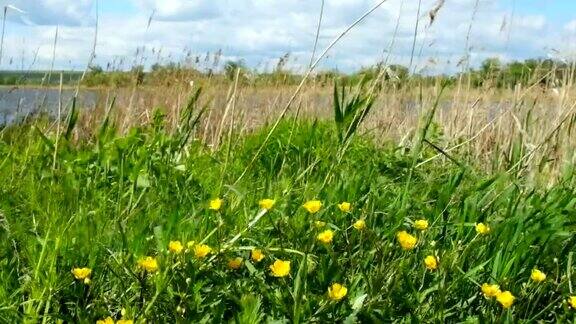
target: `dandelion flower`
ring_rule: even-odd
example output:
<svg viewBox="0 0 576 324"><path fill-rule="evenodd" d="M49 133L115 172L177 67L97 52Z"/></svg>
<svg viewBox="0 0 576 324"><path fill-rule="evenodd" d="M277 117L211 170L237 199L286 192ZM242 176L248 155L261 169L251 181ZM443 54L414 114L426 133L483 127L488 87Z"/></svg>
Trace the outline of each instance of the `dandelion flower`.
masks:
<svg viewBox="0 0 576 324"><path fill-rule="evenodd" d="M327 225L326 224L326 223L322 221L317 220L317 221L314 222L316 228L322 228Z"/></svg>
<svg viewBox="0 0 576 324"><path fill-rule="evenodd" d="M317 235L317 239L321 242L325 244L328 244L332 242L334 234L333 231L328 229L322 232Z"/></svg>
<svg viewBox="0 0 576 324"><path fill-rule="evenodd" d="M318 200L311 200L313 201L308 201L302 206L311 214L313 214L317 212L321 209L322 205L322 202Z"/></svg>
<svg viewBox="0 0 576 324"><path fill-rule="evenodd" d="M482 292L486 298L496 297L497 295L501 293L499 286L500 285L484 283L481 287Z"/></svg>
<svg viewBox="0 0 576 324"><path fill-rule="evenodd" d="M259 204L260 208L268 210L272 209L276 202L275 200L271 199L263 199L259 201Z"/></svg>
<svg viewBox="0 0 576 324"><path fill-rule="evenodd" d="M354 228L358 230L362 230L366 228L366 224L364 220L362 219L358 220L353 224L353 226Z"/></svg>
<svg viewBox="0 0 576 324"><path fill-rule="evenodd" d="M346 213L350 211L351 209L351 204L348 202L343 202L339 204L337 204L338 207L341 211Z"/></svg>
<svg viewBox="0 0 576 324"><path fill-rule="evenodd" d="M503 291L505 292L500 292L496 297L497 301L501 304L504 309L508 309L509 308L513 305L515 298L511 292L509 291Z"/></svg>
<svg viewBox="0 0 576 324"><path fill-rule="evenodd" d="M182 243L179 241L170 241L168 247L168 248L170 252L175 254L179 254L183 251L184 247Z"/></svg>
<svg viewBox="0 0 576 324"><path fill-rule="evenodd" d="M219 198L218 198L211 200L209 203L209 209L212 210L217 211L221 209L223 202L223 200Z"/></svg>
<svg viewBox="0 0 576 324"><path fill-rule="evenodd" d="M239 257L229 260L228 265L229 268L234 270L238 270L241 267L243 260L241 257Z"/></svg>
<svg viewBox="0 0 576 324"><path fill-rule="evenodd" d="M156 259L152 257L148 256L149 257L141 258L138 262L138 266L144 270L150 273L154 273L154 272L158 271L158 264Z"/></svg>
<svg viewBox="0 0 576 324"><path fill-rule="evenodd" d="M478 234L485 235L489 234L491 230L491 228L487 225L483 223L476 223L475 226L476 231Z"/></svg>
<svg viewBox="0 0 576 324"><path fill-rule="evenodd" d="M428 229L429 225L428 221L425 219L419 219L414 222L414 226L417 230L424 231L424 230Z"/></svg>
<svg viewBox="0 0 576 324"><path fill-rule="evenodd" d="M576 309L576 296L571 296L570 298L569 296L568 302L570 306L574 309Z"/></svg>
<svg viewBox="0 0 576 324"><path fill-rule="evenodd" d="M78 280L84 281L88 280L88 284L89 282L92 271L90 268L85 268L87 267L83 268L74 268L72 269L72 273L77 281Z"/></svg>
<svg viewBox="0 0 576 324"><path fill-rule="evenodd" d="M194 253L196 258L201 259L205 257L212 252L212 251L211 247L205 244L199 244L194 246Z"/></svg>
<svg viewBox="0 0 576 324"><path fill-rule="evenodd" d="M533 269L531 273L531 277L529 278L535 282L539 283L545 280L546 278L546 274L543 272L537 269Z"/></svg>
<svg viewBox="0 0 576 324"><path fill-rule="evenodd" d="M284 277L288 275L289 275L291 267L290 266L290 261L276 260L271 266L270 264L270 269L274 277Z"/></svg>
<svg viewBox="0 0 576 324"><path fill-rule="evenodd" d="M404 250L412 250L415 246L417 242L416 238L405 231L401 231L397 233L397 239L399 243Z"/></svg>
<svg viewBox="0 0 576 324"><path fill-rule="evenodd" d="M436 270L438 266L438 261L436 257L432 255L428 255L430 256L425 257L424 261L425 267L429 270Z"/></svg>
<svg viewBox="0 0 576 324"><path fill-rule="evenodd" d="M113 324L115 323L113 319L111 317L107 317L107 318L101 320L97 320L96 323L97 324Z"/></svg>
<svg viewBox="0 0 576 324"><path fill-rule="evenodd" d="M251 252L251 259L255 262L259 262L263 260L265 256L261 250L259 249L253 249Z"/></svg>
<svg viewBox="0 0 576 324"><path fill-rule="evenodd" d="M347 294L347 288L341 284L337 283L333 283L328 289L328 295L330 299L334 301L338 301L344 298Z"/></svg>

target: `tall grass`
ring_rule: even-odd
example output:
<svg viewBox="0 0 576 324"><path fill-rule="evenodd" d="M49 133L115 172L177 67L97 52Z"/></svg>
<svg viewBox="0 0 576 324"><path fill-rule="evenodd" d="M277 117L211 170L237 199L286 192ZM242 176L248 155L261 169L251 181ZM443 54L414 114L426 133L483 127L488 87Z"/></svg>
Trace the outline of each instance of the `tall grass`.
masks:
<svg viewBox="0 0 576 324"><path fill-rule="evenodd" d="M566 301L572 294L575 199L573 166L569 163L539 161L555 144L568 148L570 140L559 141L571 127L569 102L557 101L557 119L549 123L531 109L530 113L521 113L532 93L515 92L512 109L496 111L496 117L475 120L480 113L491 114L495 92L468 94L479 99L471 111L475 114L464 123L461 108L442 105L454 93L433 89L389 91L391 84L384 84L365 121L348 137L354 117L364 110L342 109L344 103L364 103L365 90L358 99L337 92L336 115L306 107L305 100L319 100L328 89L312 88L303 93L301 117L282 120L271 134L271 121L262 125L250 124L246 116L257 116L260 123L266 113L241 109L258 89L239 88L226 118L211 130L220 113L199 91L175 106L141 111L124 120L121 102L110 102L103 117L71 110L60 131L43 119L2 129L0 145L0 212L2 219L0 309L1 321L88 322L108 317L153 322L359 321L364 322L401 321L449 322L522 321L573 321L574 312ZM495 299L483 297L479 285L492 282L517 297L511 309L503 309ZM269 267L276 259L292 261L289 277L272 277ZM395 235L404 229L418 238L415 249L406 251L399 246ZM332 301L326 292L333 283L341 283L349 289L344 300ZM551 186L540 186L524 174L543 177L552 165L556 168ZM148 274L137 262L145 256L157 258L159 271ZM70 270L85 266L92 269L90 284L75 279ZM320 212L310 215L301 205L314 198L324 202ZM208 244L214 251L207 259L194 256L194 244ZM192 243L182 254L168 253L169 241ZM331 244L319 243L316 235L329 228L335 235ZM531 271L537 267L548 275L542 284L530 280ZM422 260L432 254L440 262L436 270L427 270ZM264 197L277 200L270 211L260 209L257 202ZM209 210L209 201L219 196L225 202L219 211ZM486 235L477 234L474 224L483 222L493 229ZM249 255L254 247L262 250L266 257L257 263ZM425 218L431 226L425 231L416 230L414 221ZM237 257L244 259L239 270L229 269L228 261ZM344 200L352 203L352 211L342 212L336 205ZM385 116L392 125L372 130ZM366 229L358 230L352 224L365 219ZM540 145L527 147L536 137ZM536 119L542 129L531 127ZM540 170L531 165L544 162Z"/></svg>
<svg viewBox="0 0 576 324"><path fill-rule="evenodd" d="M304 75L296 76L281 70L255 81L236 64L223 74L200 74L181 69L154 71L160 81L152 86L142 83L143 69L111 74L122 87L98 88L100 101L94 110L82 110L76 96L69 103L59 102L57 119L41 115L0 129L0 322L84 322L132 320L138 323L383 322L567 322L575 320L576 296L572 286L576 215L573 130L575 119L574 66L521 78L523 83L508 83L507 74L494 70L480 78L466 69L456 78L399 76L385 63L361 79L314 75L314 68L338 40L386 0L382 0L350 26L311 61ZM483 292L482 285L491 284L515 296L512 306ZM291 262L289 272L271 268L276 261ZM416 55L418 23L415 27L412 58ZM317 213L305 206L308 201L321 205ZM334 284L341 284L347 291L337 297ZM547 275L543 279L532 274L537 269ZM320 13L316 41L323 21ZM65 81L60 73L60 94ZM443 6L439 0L433 15Z"/></svg>

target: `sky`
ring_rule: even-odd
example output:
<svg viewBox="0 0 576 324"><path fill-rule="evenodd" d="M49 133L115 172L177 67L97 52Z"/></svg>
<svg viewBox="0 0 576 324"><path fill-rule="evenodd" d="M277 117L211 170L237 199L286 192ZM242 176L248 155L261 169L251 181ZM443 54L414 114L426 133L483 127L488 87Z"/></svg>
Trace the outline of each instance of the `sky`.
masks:
<svg viewBox="0 0 576 324"><path fill-rule="evenodd" d="M250 67L261 70L272 70L287 53L284 67L301 72L309 65L312 56L322 1L316 0L0 0L1 8L7 7L5 32L0 65L1 70L71 69L82 70L91 62L106 69L128 69L135 65L150 66L155 63L175 62L205 69L216 67L229 60L242 60ZM569 60L574 56L576 35L576 0L387 0L339 41L319 64L318 68L351 72L381 62L410 66L413 71L424 73L451 73L469 66L476 66L489 57L497 57L504 61L549 57ZM316 53L320 53L353 22L382 0L325 0ZM432 24L428 13L442 3Z"/></svg>

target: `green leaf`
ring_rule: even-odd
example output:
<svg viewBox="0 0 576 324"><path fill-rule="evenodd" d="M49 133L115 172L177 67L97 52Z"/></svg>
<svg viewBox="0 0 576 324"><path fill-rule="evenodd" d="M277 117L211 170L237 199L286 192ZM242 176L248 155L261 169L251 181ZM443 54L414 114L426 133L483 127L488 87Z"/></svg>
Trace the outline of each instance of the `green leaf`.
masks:
<svg viewBox="0 0 576 324"><path fill-rule="evenodd" d="M293 312L294 316L292 320L294 324L295 323L299 323L300 315L301 311L300 306L303 294L303 287L305 284L302 277L306 274L307 262L307 253L302 258L299 267L294 283L293 293L294 303Z"/></svg>
<svg viewBox="0 0 576 324"><path fill-rule="evenodd" d="M365 300L368 296L368 294L364 294L357 296L351 303L352 306L351 306L353 310L357 312L358 311L361 309Z"/></svg>
<svg viewBox="0 0 576 324"><path fill-rule="evenodd" d="M136 185L139 188L148 188L151 186L150 182L149 177L148 175L144 173L140 173L137 178Z"/></svg>

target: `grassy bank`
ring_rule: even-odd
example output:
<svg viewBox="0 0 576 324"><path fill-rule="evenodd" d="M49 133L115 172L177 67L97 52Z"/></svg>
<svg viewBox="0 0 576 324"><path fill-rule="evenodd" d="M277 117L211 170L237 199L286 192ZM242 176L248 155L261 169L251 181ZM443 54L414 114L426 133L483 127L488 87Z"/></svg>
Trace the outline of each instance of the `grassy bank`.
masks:
<svg viewBox="0 0 576 324"><path fill-rule="evenodd" d="M4 129L0 133L0 315L1 321L90 322L105 318L153 322L336 322L401 322L574 321L572 277L576 206L573 166L565 167L553 186L535 186L516 172L488 173L463 150L429 161L442 149L433 145L440 131L426 119L408 142L385 141L371 134L347 136L351 121L284 119L272 133L270 124L249 133L226 128L218 146L200 140L205 112L194 100L180 114L175 127L158 109L145 124L125 130L107 114L88 135L79 136L74 113L62 125L37 121ZM520 161L520 153L508 163Z"/></svg>

